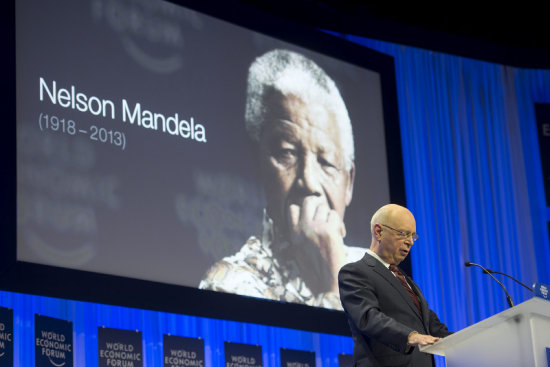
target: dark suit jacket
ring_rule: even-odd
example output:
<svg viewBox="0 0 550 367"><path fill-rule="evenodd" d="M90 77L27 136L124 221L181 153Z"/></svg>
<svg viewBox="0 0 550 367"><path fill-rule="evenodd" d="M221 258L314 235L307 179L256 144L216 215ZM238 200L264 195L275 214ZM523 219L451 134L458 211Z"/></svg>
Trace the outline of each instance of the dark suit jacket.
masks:
<svg viewBox="0 0 550 367"><path fill-rule="evenodd" d="M361 260L346 265L339 271L339 285L341 302L347 315L355 344L354 349L355 366L433 366L433 357L429 354L419 352L418 348L411 348L407 346L408 335L414 331L439 337L444 337L451 334L447 328L429 308L419 288L411 279L407 277L408 282L419 298L422 310L422 318L419 314L409 295L397 278L379 261L367 253Z"/></svg>

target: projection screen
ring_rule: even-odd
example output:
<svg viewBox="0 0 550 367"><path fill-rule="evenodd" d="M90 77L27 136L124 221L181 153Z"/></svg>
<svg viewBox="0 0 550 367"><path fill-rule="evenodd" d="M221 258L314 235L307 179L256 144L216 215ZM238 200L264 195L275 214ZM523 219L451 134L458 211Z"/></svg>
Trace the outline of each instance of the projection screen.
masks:
<svg viewBox="0 0 550 367"><path fill-rule="evenodd" d="M16 3L17 217L17 261L194 288L200 288L313 306L339 309L338 302L330 302L332 256L343 255L348 262L356 259L370 242L370 217L378 207L391 201L385 104L380 72L309 47L283 40L169 2L137 0L38 1L22 0ZM283 70L295 60L305 65L281 77L261 75L277 85L267 87L263 100L253 99L249 81L251 64L266 54L275 55L265 67L269 71ZM338 250L310 239L307 233L316 212L332 218L325 219L325 237L336 238ZM264 125L245 126L260 122L261 116L265 117Z"/></svg>

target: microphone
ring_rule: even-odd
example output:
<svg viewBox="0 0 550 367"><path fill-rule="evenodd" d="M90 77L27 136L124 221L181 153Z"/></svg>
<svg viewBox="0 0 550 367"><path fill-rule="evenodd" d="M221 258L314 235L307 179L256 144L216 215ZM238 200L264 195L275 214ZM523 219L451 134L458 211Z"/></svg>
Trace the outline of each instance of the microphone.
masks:
<svg viewBox="0 0 550 367"><path fill-rule="evenodd" d="M484 273L486 273L492 277L503 289L506 295L506 298L510 308L512 308L514 305L510 296L505 286L497 279L491 274L491 272L482 266L478 264L467 261L463 264L467 267L473 266L471 265L477 266L484 270Z"/></svg>

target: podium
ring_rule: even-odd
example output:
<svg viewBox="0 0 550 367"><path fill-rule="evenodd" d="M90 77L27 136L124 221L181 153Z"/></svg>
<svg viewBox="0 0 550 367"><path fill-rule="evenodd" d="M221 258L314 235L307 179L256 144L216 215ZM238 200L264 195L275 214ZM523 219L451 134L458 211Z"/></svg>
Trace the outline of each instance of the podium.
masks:
<svg viewBox="0 0 550 367"><path fill-rule="evenodd" d="M547 348L550 348L550 301L535 297L442 339L434 345L420 347L420 351L433 354L445 356L447 367L482 366L523 367L527 366L542 367L550 367L550 361L547 356Z"/></svg>

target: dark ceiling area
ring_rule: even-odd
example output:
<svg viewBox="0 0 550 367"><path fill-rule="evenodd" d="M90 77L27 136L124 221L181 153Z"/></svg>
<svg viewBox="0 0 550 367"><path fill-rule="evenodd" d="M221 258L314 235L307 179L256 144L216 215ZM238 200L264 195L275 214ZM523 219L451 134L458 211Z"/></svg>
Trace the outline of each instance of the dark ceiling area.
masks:
<svg viewBox="0 0 550 367"><path fill-rule="evenodd" d="M539 8L521 8L517 4L504 8L503 6L490 8L486 5L475 7L454 3L419 4L415 2L407 3L396 3L388 1L382 3L358 0L240 0L240 2L264 11L307 25L342 33L362 36L469 57L523 67L550 68L550 33L547 26L548 22L546 12Z"/></svg>

